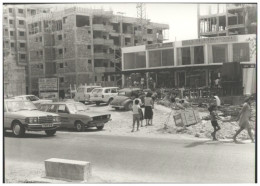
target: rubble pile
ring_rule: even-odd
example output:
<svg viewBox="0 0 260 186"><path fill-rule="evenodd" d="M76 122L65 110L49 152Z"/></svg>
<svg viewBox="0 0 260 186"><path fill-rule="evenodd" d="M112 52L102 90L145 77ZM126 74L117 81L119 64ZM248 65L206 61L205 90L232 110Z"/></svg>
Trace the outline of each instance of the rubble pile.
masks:
<svg viewBox="0 0 260 186"><path fill-rule="evenodd" d="M160 130L161 133L180 134L186 134L194 136L200 138L212 138L211 134L213 131L213 127L212 127L209 115L207 108L203 108L197 107L193 109L195 109L199 111L200 116L203 120L201 122L195 125L192 125L188 127L176 127L174 122L170 123L169 123L163 127L164 128ZM242 107L241 105L230 105L228 106L224 106L219 109L218 113L223 119L227 119L229 120L225 122L219 121L218 122L221 128L221 130L217 132L216 137L219 139L232 139L232 138L235 133L239 128L238 123L234 120L237 118L240 111ZM251 126L253 130L253 134L255 132L255 128L256 108L256 103L254 102L251 106L251 113L252 119ZM250 139L246 130L244 130L238 135L237 139L243 140ZM167 101L160 101L161 104L165 106L170 105ZM177 109L176 112L178 112Z"/></svg>

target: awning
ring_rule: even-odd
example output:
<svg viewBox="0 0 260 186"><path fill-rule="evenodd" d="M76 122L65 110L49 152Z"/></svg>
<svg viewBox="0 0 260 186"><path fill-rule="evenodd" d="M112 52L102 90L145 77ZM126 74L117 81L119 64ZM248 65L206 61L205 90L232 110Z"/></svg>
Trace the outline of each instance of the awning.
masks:
<svg viewBox="0 0 260 186"><path fill-rule="evenodd" d="M137 73L154 72L159 72L163 71L161 72L170 71L177 71L182 70L189 69L193 68L191 69L214 69L222 66L222 64L211 64L209 65L194 65L178 66L171 67L157 68L153 68L141 69L129 70L121 71L121 74L126 74Z"/></svg>

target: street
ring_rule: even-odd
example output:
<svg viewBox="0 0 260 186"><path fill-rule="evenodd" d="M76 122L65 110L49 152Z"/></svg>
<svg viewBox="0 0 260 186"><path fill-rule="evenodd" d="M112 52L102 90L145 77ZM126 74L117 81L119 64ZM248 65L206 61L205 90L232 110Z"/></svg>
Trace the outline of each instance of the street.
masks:
<svg viewBox="0 0 260 186"><path fill-rule="evenodd" d="M36 172L36 177L43 176L44 164L44 160L51 158L60 158L87 161L91 162L93 170L93 177L98 177L100 182L143 182L156 183L160 182L189 183L254 183L255 159L254 144L249 143L239 144L235 144L230 141L222 142L214 142L210 140L203 140L158 138L154 139L149 137L136 137L124 136L100 135L102 132L83 132L83 133L60 131L53 137L48 137L41 133L30 133L24 138L15 138L8 132L5 138L5 162L6 166L5 171L7 179L18 170L20 176L27 176L36 169L41 169Z"/></svg>

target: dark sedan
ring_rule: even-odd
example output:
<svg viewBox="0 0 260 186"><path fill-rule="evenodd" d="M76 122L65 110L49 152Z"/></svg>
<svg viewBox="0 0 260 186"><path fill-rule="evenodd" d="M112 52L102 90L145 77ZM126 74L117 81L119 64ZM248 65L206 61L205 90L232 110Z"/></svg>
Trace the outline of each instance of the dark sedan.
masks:
<svg viewBox="0 0 260 186"><path fill-rule="evenodd" d="M142 100L143 103L145 95L145 94L142 89L138 88L126 88L119 90L118 94L113 100L110 104L111 107L116 109L117 110L119 109L132 110L133 103L133 99L135 99L136 95Z"/></svg>
<svg viewBox="0 0 260 186"><path fill-rule="evenodd" d="M40 108L40 110L59 114L61 118L61 128L74 129L78 131L84 131L86 127L87 128L91 127L95 127L99 130L102 130L105 124L106 123L111 120L111 116L110 114L106 114L90 111L87 106L79 102L58 102L56 103L52 103L42 104Z"/></svg>

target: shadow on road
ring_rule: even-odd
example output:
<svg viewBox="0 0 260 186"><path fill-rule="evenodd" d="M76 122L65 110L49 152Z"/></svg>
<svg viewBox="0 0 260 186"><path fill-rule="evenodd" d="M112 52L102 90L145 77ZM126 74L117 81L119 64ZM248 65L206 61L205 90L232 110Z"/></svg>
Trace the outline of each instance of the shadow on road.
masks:
<svg viewBox="0 0 260 186"><path fill-rule="evenodd" d="M83 132L79 132L74 129L60 129L57 131L62 132L78 133L91 132L101 132L105 130L106 129L99 130L95 128L86 128Z"/></svg>
<svg viewBox="0 0 260 186"><path fill-rule="evenodd" d="M247 144L245 143L240 141L234 142L233 140L225 141L217 141L208 140L204 141L194 142L185 146L186 148L195 147L201 145L212 145L227 144Z"/></svg>
<svg viewBox="0 0 260 186"><path fill-rule="evenodd" d="M55 135L53 136L48 136L44 133L38 133L40 134L32 133L24 133L26 134L22 137L18 137L14 136L15 135L11 132L5 132L4 135L4 137L17 138L50 138L55 137Z"/></svg>
<svg viewBox="0 0 260 186"><path fill-rule="evenodd" d="M185 146L187 148L195 147L201 145L218 145L224 143L233 143L233 141L219 141L205 140L207 141L202 141L194 142Z"/></svg>

